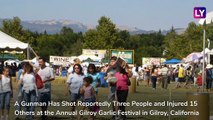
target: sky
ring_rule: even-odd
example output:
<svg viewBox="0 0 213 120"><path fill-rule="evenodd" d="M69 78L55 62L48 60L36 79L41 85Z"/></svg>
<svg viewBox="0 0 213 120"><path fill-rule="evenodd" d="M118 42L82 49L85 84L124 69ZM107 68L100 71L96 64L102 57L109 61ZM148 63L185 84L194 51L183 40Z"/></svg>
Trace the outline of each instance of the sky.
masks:
<svg viewBox="0 0 213 120"><path fill-rule="evenodd" d="M193 18L193 8L198 6L199 7L206 7L207 12L213 11L213 0L0 0L0 18L14 18L12 17L17 16L22 20L26 21L31 20L71 20L75 21L80 22L87 25L97 25L98 19L102 16L106 16L110 18L115 25L123 26L136 27L140 29L147 30L168 30L173 26L176 28L186 28L189 22L193 21L197 23L199 21Z"/></svg>

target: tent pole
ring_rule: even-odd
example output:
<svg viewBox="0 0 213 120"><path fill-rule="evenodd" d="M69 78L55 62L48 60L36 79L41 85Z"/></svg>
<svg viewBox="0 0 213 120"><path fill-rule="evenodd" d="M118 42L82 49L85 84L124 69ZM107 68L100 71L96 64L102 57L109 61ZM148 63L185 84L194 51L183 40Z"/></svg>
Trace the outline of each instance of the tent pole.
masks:
<svg viewBox="0 0 213 120"><path fill-rule="evenodd" d="M27 59L29 60L30 59L30 55L29 46L28 44L27 51Z"/></svg>
<svg viewBox="0 0 213 120"><path fill-rule="evenodd" d="M30 49L36 57L38 56L34 50L33 50L31 46L30 47L29 45Z"/></svg>
<svg viewBox="0 0 213 120"><path fill-rule="evenodd" d="M206 31L204 27L203 34L203 64L202 68L203 66L202 71L202 90L204 93L204 87L205 79L204 81L205 77L205 45Z"/></svg>
<svg viewBox="0 0 213 120"><path fill-rule="evenodd" d="M4 49L3 51L2 59L3 61L3 67L4 65Z"/></svg>

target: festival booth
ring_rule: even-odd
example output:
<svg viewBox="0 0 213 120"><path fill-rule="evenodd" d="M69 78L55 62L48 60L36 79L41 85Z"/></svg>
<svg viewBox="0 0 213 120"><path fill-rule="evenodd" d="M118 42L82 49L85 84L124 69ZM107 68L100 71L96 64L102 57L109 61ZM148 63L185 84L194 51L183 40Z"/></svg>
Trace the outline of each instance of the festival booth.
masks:
<svg viewBox="0 0 213 120"><path fill-rule="evenodd" d="M0 49L2 52L2 54L7 53L19 53L23 54L25 51L27 55L27 59L30 59L30 50L36 55L32 48L31 48L29 44L25 43L22 42L12 37L1 31L0 32Z"/></svg>

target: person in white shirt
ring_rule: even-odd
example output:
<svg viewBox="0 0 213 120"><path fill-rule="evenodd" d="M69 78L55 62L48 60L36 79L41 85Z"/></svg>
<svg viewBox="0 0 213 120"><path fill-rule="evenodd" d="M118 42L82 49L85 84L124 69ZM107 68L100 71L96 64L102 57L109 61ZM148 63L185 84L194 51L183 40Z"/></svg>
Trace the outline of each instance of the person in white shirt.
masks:
<svg viewBox="0 0 213 120"><path fill-rule="evenodd" d="M39 64L40 70L39 68L38 74L41 78L44 84L44 87L43 88L38 90L39 96L38 96L39 98L39 102L46 102L47 105L49 104L47 103L51 101L51 81L55 80L54 75L54 74L51 68L46 66L45 63L46 62L45 58L39 58ZM42 120L46 120L47 116L44 114L47 109L48 106L43 106L41 108L43 115L41 117Z"/></svg>
<svg viewBox="0 0 213 120"><path fill-rule="evenodd" d="M10 102L11 98L13 95L13 90L11 78L9 76L9 68L5 67L3 69L3 75L0 76L0 114L1 120L8 120L8 117L10 109Z"/></svg>
<svg viewBox="0 0 213 120"><path fill-rule="evenodd" d="M27 103L31 103L36 102L36 98L38 95L37 91L36 80L35 75L33 69L33 65L32 67L29 63L25 63L24 68L24 72L22 77L20 81L19 81L21 85L22 83L23 89L22 87L23 91L24 101ZM35 110L35 106L26 106L26 111L29 112L34 112ZM27 115L26 118L26 120L33 120L33 115Z"/></svg>
<svg viewBox="0 0 213 120"><path fill-rule="evenodd" d="M68 86L67 87L70 94L71 99L69 100L72 102L77 102L77 101L80 97L79 89L80 91L80 89L83 85L83 81L84 77L85 77L83 73L83 69L80 64L75 64L73 68L74 70L74 72L68 76L67 83ZM73 111L75 111L75 106L74 106L70 109Z"/></svg>
<svg viewBox="0 0 213 120"><path fill-rule="evenodd" d="M167 89L168 85L168 72L169 70L167 66L168 65L164 65L164 66L165 67L161 68L162 80L162 87L163 89Z"/></svg>
<svg viewBox="0 0 213 120"><path fill-rule="evenodd" d="M72 75L74 63L71 63L69 68L67 72L67 75L68 77L71 73Z"/></svg>

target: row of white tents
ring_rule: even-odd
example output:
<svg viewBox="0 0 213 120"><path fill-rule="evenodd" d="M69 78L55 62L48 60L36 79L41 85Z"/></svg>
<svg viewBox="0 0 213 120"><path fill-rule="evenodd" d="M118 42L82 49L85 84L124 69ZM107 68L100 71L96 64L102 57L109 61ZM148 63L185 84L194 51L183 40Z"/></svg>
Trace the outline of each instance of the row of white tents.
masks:
<svg viewBox="0 0 213 120"><path fill-rule="evenodd" d="M28 43L25 43L18 40L1 31L0 32L0 47L1 53L23 53L21 54L26 53L28 61L30 58L30 51L31 51L37 56L35 52L33 50ZM84 61L90 58L91 60L99 62L101 61L101 58L98 57L94 55L87 55L81 54L83 55L77 56L74 58L78 58L82 61ZM32 58L32 62L34 61L35 63L36 59L35 57L33 60ZM10 63L10 59L9 61L5 61L9 63ZM14 61L13 59L12 61Z"/></svg>

